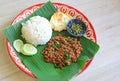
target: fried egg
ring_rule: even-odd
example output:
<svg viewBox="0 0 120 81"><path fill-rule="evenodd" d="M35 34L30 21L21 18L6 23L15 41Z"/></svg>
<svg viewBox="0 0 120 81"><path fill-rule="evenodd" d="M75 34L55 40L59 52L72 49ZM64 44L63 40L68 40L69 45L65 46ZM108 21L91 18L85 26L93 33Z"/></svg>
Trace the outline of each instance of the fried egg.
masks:
<svg viewBox="0 0 120 81"><path fill-rule="evenodd" d="M52 24L52 29L55 31L61 32L60 31L66 30L66 26L70 19L71 21L72 18L73 17L68 14L64 14L63 12L57 12L55 13L54 13L50 20L51 26Z"/></svg>

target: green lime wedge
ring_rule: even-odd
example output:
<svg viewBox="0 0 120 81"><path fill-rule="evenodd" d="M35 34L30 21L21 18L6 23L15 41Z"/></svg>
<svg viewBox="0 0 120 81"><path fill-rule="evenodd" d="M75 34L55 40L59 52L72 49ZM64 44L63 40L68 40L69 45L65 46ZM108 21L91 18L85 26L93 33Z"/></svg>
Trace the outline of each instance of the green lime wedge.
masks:
<svg viewBox="0 0 120 81"><path fill-rule="evenodd" d="M37 53L37 49L31 44L24 44L21 49L21 53L25 55L35 55Z"/></svg>
<svg viewBox="0 0 120 81"><path fill-rule="evenodd" d="M19 39L18 39L14 41L13 44L14 47L17 52L20 52L21 48L23 45L23 41Z"/></svg>

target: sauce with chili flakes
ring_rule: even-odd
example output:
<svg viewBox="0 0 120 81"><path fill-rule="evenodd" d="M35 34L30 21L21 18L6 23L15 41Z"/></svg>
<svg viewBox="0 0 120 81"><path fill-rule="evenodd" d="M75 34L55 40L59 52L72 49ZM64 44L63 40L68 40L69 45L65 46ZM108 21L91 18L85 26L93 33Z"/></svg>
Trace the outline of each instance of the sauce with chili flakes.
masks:
<svg viewBox="0 0 120 81"><path fill-rule="evenodd" d="M76 35L81 33L82 32L83 32L82 26L79 24L73 23L70 29L72 33Z"/></svg>
<svg viewBox="0 0 120 81"><path fill-rule="evenodd" d="M49 62L54 64L56 68L57 67L61 69L64 68L64 67L70 65L72 62L76 62L78 57L79 57L82 50L82 47L79 40L76 39L78 38L73 38L68 36L68 37L60 35L53 37L48 43L46 48L42 51L42 53L46 62Z"/></svg>

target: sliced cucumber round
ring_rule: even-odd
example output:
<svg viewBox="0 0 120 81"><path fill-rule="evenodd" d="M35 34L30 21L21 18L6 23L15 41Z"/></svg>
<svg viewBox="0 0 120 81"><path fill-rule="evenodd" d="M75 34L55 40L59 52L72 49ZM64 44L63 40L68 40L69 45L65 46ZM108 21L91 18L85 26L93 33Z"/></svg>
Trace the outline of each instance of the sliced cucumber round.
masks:
<svg viewBox="0 0 120 81"><path fill-rule="evenodd" d="M14 41L13 44L14 47L17 52L20 52L21 51L21 47L24 45L22 40L18 39Z"/></svg>
<svg viewBox="0 0 120 81"><path fill-rule="evenodd" d="M31 44L24 44L21 49L21 53L25 55L33 55L37 53L37 49Z"/></svg>

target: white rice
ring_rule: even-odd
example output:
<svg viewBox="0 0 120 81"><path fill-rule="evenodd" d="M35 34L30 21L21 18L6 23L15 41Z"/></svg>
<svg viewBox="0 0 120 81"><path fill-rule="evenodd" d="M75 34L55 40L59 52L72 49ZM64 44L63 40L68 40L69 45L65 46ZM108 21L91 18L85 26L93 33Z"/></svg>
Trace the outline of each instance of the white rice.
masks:
<svg viewBox="0 0 120 81"><path fill-rule="evenodd" d="M34 46L45 44L49 41L52 35L52 30L50 22L45 18L43 17L37 16L33 16L35 17L31 17L30 20L26 21L26 23L23 23L22 26L22 31L21 29L23 38L25 38L25 40L29 43L36 45Z"/></svg>

